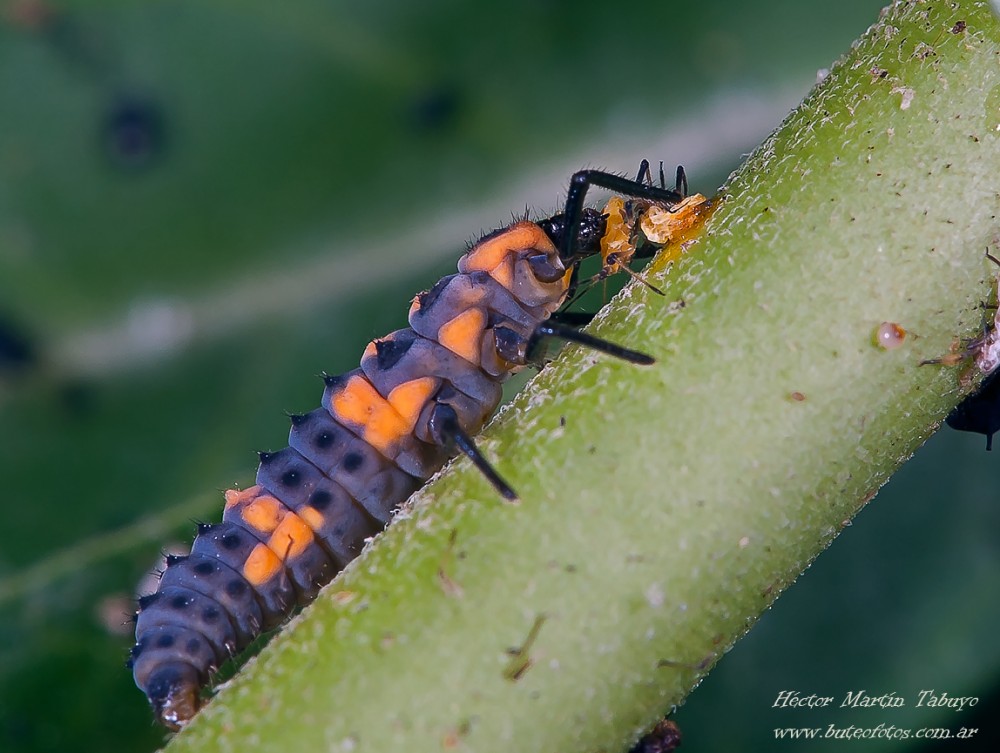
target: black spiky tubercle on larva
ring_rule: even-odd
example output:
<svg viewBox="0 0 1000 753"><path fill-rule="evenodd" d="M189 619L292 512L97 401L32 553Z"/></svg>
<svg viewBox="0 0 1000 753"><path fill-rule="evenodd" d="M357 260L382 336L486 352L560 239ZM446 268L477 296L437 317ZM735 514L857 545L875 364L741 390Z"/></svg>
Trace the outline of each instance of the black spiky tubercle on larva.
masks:
<svg viewBox="0 0 1000 753"><path fill-rule="evenodd" d="M650 363L650 358L588 336L586 340L541 325L566 301L580 259L600 253L597 236L606 228L601 214L579 212L587 182L616 190L628 190L667 205L680 199L676 193L592 170L575 175L566 213L580 226L579 245L566 232L567 223L521 221L481 239L459 259L458 270L412 300L408 327L368 344L358 369L336 376L325 376L321 408L292 416L288 448L262 454L255 484L246 490L227 490L221 523L200 525L189 556L170 558L155 593L140 599L136 622L136 642L129 661L137 685L145 692L160 722L174 730L184 725L198 710L200 692L223 661L246 647L259 634L280 624L296 606L307 604L390 520L395 510L458 450L468 455L504 499L517 496L478 451L472 439L500 403L502 382L524 366L538 336L571 338L635 363Z"/></svg>

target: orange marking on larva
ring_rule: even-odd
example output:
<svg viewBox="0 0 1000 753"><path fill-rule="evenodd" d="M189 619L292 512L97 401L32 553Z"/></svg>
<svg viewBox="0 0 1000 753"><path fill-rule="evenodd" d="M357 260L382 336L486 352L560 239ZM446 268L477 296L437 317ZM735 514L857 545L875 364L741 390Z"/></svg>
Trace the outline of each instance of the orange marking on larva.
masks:
<svg viewBox="0 0 1000 753"><path fill-rule="evenodd" d="M363 439L385 454L392 444L410 431L406 422L378 392L368 380L360 376L352 376L341 391L332 396L330 409L335 418L343 422L354 425L362 430Z"/></svg>
<svg viewBox="0 0 1000 753"><path fill-rule="evenodd" d="M243 521L261 533L270 533L278 526L281 516L281 506L278 500L272 496L264 495L250 501L240 512Z"/></svg>
<svg viewBox="0 0 1000 753"><path fill-rule="evenodd" d="M552 242L540 227L535 223L524 221L511 226L506 230L477 244L466 256L464 265L467 272L478 271L492 272L506 257L526 249L534 249L544 253L552 253L556 251Z"/></svg>
<svg viewBox="0 0 1000 753"><path fill-rule="evenodd" d="M388 401L396 412L405 420L408 426L408 431L412 431L421 412L430 398L438 389L440 385L440 379L433 377L423 377L399 384L389 394Z"/></svg>
<svg viewBox="0 0 1000 753"><path fill-rule="evenodd" d="M288 512L283 518L268 541L268 545L281 559L286 560L300 555L314 539L313 530L297 515L293 512Z"/></svg>
<svg viewBox="0 0 1000 753"><path fill-rule="evenodd" d="M512 257L508 256L499 264L490 271L490 275L505 289L513 291L514 281L514 266Z"/></svg>
<svg viewBox="0 0 1000 753"><path fill-rule="evenodd" d="M480 309L468 309L441 326L438 332L438 340L440 344L469 362L478 364L480 359L481 336L486 323L485 313Z"/></svg>
<svg viewBox="0 0 1000 753"><path fill-rule="evenodd" d="M262 489L258 484L241 491L232 489L225 491L225 508L228 509L236 505L243 503L256 497L261 493Z"/></svg>
<svg viewBox="0 0 1000 753"><path fill-rule="evenodd" d="M254 547L242 568L242 574L251 585L255 587L265 583L278 573L281 567L281 560L266 544L260 543Z"/></svg>
<svg viewBox="0 0 1000 753"><path fill-rule="evenodd" d="M324 515L314 508L309 506L304 506L298 509L298 514L314 532L320 530L325 523L325 519Z"/></svg>

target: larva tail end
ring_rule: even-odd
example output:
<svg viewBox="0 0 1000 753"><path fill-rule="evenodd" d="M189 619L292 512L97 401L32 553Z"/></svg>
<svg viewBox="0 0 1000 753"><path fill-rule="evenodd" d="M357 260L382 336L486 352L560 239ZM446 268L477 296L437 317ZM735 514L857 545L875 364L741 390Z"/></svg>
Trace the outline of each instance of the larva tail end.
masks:
<svg viewBox="0 0 1000 753"><path fill-rule="evenodd" d="M193 718L199 707L199 688L201 684L196 671L189 665L172 665L163 668L152 676L147 687L147 695L158 721L173 732L178 731Z"/></svg>

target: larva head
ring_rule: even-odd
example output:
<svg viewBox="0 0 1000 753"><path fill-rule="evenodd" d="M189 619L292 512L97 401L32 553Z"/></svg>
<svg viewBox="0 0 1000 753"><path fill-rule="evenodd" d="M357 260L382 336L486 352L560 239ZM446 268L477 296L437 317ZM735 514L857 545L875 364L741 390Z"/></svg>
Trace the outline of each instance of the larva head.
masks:
<svg viewBox="0 0 1000 753"><path fill-rule="evenodd" d="M605 234L607 223L607 216L592 208L584 208L581 213L574 244L568 255L560 254L564 266L568 268L591 256L601 252L601 240ZM558 249L564 249L564 237L567 230L566 213L561 213L550 218L539 221L538 224L553 242Z"/></svg>

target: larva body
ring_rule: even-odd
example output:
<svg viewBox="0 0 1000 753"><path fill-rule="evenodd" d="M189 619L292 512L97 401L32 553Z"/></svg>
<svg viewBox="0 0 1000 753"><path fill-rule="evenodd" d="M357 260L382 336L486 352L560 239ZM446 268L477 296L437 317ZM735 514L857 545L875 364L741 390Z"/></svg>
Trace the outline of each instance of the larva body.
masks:
<svg viewBox="0 0 1000 753"><path fill-rule="evenodd" d="M369 344L358 369L326 380L321 409L293 418L288 448L262 456L255 487L228 491L222 523L201 526L189 557L171 557L155 594L141 599L131 660L136 684L146 693L161 720L170 728L183 724L197 709L198 691L222 662L247 646L260 632L280 624L295 606L312 601L319 589L360 552L365 539L383 528L396 508L453 454L438 424L453 412L463 432L477 434L501 400L501 382L524 365L505 360L497 336L526 343L539 324L560 306L569 288L569 275L552 240L534 223L522 222L477 243L459 262L459 270L413 300L408 327Z"/></svg>
<svg viewBox="0 0 1000 753"><path fill-rule="evenodd" d="M140 599L130 663L137 686L146 694L160 722L174 730L184 725L198 711L200 690L223 662L240 651L262 632L282 623L295 607L306 604L388 523L394 511L456 452L466 453L503 496L514 499L514 493L478 452L472 440L499 405L502 382L536 358L535 346L541 337L569 339L636 363L652 363L649 357L597 339L550 320L569 295L578 263L600 252L607 216L581 207L586 188L591 184L629 192L666 207L684 198L676 192L594 171L575 174L565 213L539 222L521 221L481 239L458 261L458 270L412 300L408 327L368 344L357 370L327 378L320 409L293 417L288 448L262 455L254 487L227 491L222 523L200 525L190 555L169 557L156 592Z"/></svg>

